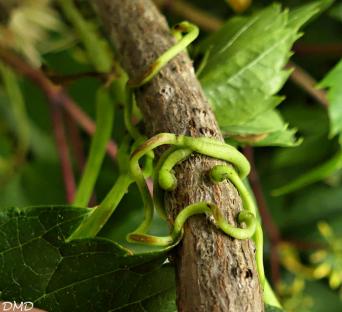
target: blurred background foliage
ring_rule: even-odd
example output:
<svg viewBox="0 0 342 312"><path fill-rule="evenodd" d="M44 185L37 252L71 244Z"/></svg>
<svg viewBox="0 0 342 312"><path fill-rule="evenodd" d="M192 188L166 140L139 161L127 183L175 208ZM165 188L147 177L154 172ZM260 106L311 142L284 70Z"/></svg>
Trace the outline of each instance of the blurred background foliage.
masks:
<svg viewBox="0 0 342 312"><path fill-rule="evenodd" d="M342 311L342 160L337 161L327 168L320 168L341 152L340 133L342 129L342 80L341 65L337 65L342 55L342 4L338 1L321 1L324 9L304 26L304 35L294 44L292 62L306 71L316 82L321 81L322 91L332 110L294 79L289 79L279 92L286 97L278 107L282 117L291 128L297 129L295 140L301 139L301 144L290 147L272 146L253 147L255 162L259 179L266 201L266 207L280 236L270 237L266 229L265 259L267 272L283 303L286 311ZM38 87L29 80L11 70L4 63L0 63L1 82L0 87L0 207L66 204L65 187L53 131L51 113L47 100ZM96 68L85 51L83 39L61 7L62 1L43 0L7 1L0 0L0 45L15 50L35 68L41 68L46 76L62 86L86 114L95 119L95 92L101 84L104 73L107 80L111 70L110 55L108 64L101 64ZM197 12L204 22L200 39L206 38L212 29L205 26L208 21L215 26L237 14L250 15L269 5L269 1L264 0L176 1L154 1L159 5L171 24L185 19L192 20L192 13ZM141 200L135 186L131 186L117 210L100 234L127 246L124 236L138 225L143 213ZM77 182L80 178L90 143L89 136L64 109L63 116L69 152ZM117 162L107 155L102 167L91 202L92 206L101 201L112 186L118 174ZM88 1L78 0L75 5L94 32L105 38L105 34ZM125 132L122 108L117 104L112 134L113 141L120 143ZM317 169L319 172L297 187L273 196L276 190ZM167 234L167 225L156 217L152 233ZM280 5L291 8L298 5L298 1L283 0ZM234 141L245 149L255 143ZM176 9L180 5L187 5L186 10ZM102 43L109 51L108 41ZM145 251L147 247L134 247ZM318 83L308 88L315 89ZM201 63L197 58L195 64Z"/></svg>

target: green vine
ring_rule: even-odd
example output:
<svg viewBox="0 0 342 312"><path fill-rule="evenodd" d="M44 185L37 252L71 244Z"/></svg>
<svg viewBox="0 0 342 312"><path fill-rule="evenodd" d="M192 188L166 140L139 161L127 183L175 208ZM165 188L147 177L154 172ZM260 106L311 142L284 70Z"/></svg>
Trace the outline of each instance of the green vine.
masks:
<svg viewBox="0 0 342 312"><path fill-rule="evenodd" d="M114 106L110 98L107 88L102 87L97 90L96 103L96 130L92 140L88 159L81 179L77 190L73 204L76 206L83 207L88 204L100 170L106 151L107 144L110 138L114 116Z"/></svg>

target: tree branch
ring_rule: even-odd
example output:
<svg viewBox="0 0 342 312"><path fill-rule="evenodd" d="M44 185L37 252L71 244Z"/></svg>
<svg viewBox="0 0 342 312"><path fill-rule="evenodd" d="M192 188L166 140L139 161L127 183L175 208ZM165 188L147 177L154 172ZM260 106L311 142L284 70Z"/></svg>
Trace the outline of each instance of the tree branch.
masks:
<svg viewBox="0 0 342 312"><path fill-rule="evenodd" d="M194 311L198 312L217 311L263 311L262 296L255 265L253 242L249 240L236 240L225 235L215 227L209 219L204 216L195 216L188 221L184 230L184 237L176 252L177 304L179 311ZM175 58L149 83L137 90L136 94L137 102L143 114L148 134L151 135L162 132L169 132L194 136L208 136L223 141L218 125L195 75L192 63L186 53L182 53ZM96 0L95 3L104 24L117 50L122 64L131 79L140 77L159 55L174 45L174 39L170 32L166 22L150 0ZM241 207L241 201L235 188L229 183L213 184L207 176L208 171L215 165L223 162L207 157L196 155L176 167L177 186L176 190L166 195L165 202L168 211L170 224L181 209L189 204L205 200L216 204L231 223L236 225L236 217Z"/></svg>
<svg viewBox="0 0 342 312"><path fill-rule="evenodd" d="M294 45L294 50L297 54L305 56L310 55L315 55L323 57L329 56L336 57L341 57L342 55L342 44L340 43L329 43L325 44L319 43L299 43Z"/></svg>
<svg viewBox="0 0 342 312"><path fill-rule="evenodd" d="M314 86L316 86L318 82L299 66L289 62L287 66L288 68L292 68L293 70L292 74L291 75L291 79L294 83L300 87L310 95L320 104L325 108L328 108L329 104L326 94L327 93L323 90L318 89Z"/></svg>

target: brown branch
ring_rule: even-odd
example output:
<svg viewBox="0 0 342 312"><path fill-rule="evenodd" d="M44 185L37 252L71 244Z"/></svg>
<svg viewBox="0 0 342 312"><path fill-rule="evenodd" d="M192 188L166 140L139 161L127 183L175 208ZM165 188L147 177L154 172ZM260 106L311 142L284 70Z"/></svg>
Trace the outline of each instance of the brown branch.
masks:
<svg viewBox="0 0 342 312"><path fill-rule="evenodd" d="M84 168L86 161L86 159L84 153L84 148L82 140L78 126L74 122L74 120L69 116L71 115L66 115L65 117L66 125L69 135L69 144L71 145L71 149L78 168L78 172L81 174Z"/></svg>
<svg viewBox="0 0 342 312"><path fill-rule="evenodd" d="M50 101L50 107L52 119L53 130L55 138L57 151L60 161L64 183L65 190L66 194L66 198L68 203L72 203L74 196L76 187L74 175L69 153L69 150L66 138L65 130L61 108L61 106L56 97L54 101Z"/></svg>
<svg viewBox="0 0 342 312"><path fill-rule="evenodd" d="M61 85L66 85L76 81L83 78L90 78L88 77L96 78L104 82L106 82L112 74L111 73L91 72L93 71L89 72L84 72L66 75L62 75L45 73L45 74L53 83Z"/></svg>
<svg viewBox="0 0 342 312"><path fill-rule="evenodd" d="M96 127L95 123L81 109L68 95L63 88L55 84L45 76L42 71L31 66L13 52L1 47L0 48L0 59L16 71L29 79L37 85L51 102L58 102L66 111L80 126L83 129L90 135L94 134ZM107 147L107 152L114 160L116 157L117 147L114 141L110 141Z"/></svg>
<svg viewBox="0 0 342 312"><path fill-rule="evenodd" d="M206 13L192 5L183 1L177 0L153 0L156 5L161 9L165 8L167 10L171 10L175 14L181 16L185 16L189 20L198 25L204 30L209 32L214 31L222 27L223 21L217 18Z"/></svg>
<svg viewBox="0 0 342 312"><path fill-rule="evenodd" d="M252 147L248 146L244 148L243 152L246 157L251 165L251 171L249 177L248 177L253 191L264 227L267 235L270 241L271 247L270 261L271 267L271 274L273 285L277 285L280 280L280 262L277 247L281 239L280 232L277 226L273 221L272 217L268 210L266 201L263 192L261 184L255 163L254 156L254 152Z"/></svg>
<svg viewBox="0 0 342 312"><path fill-rule="evenodd" d="M325 91L316 88L317 82L314 78L313 78L305 71L300 67L290 62L287 66L288 68L292 68L293 70L292 74L291 75L291 79L294 83L300 87L310 95L319 103L323 106L323 107L328 108L329 104Z"/></svg>
<svg viewBox="0 0 342 312"><path fill-rule="evenodd" d="M324 243L320 242L318 242L300 241L296 239L283 238L285 239L282 239L282 242L291 244L293 246L298 249L303 250L312 250L325 249L326 247L326 246Z"/></svg>
<svg viewBox="0 0 342 312"><path fill-rule="evenodd" d="M178 311L194 311L198 312L217 311L231 312L248 311L258 312L264 309L255 263L253 242L249 240L237 240L225 235L215 227L209 219L202 215L190 218L184 228L184 237L181 244L175 249ZM202 89L196 77L192 62L184 51L168 63L152 81L136 91L136 98L143 115L148 136L163 132L168 132L193 136L208 136L223 141L222 135ZM95 0L100 16L116 48L122 65L132 80L140 77L159 55L174 45L175 39L171 34L165 19L156 9L151 0ZM236 224L236 218L241 206L241 199L232 184L226 182L215 184L209 180L207 173L213 166L223 162L210 158L197 155L176 167L177 187L173 192L166 193L165 200L171 225L179 211L189 204L204 201L215 203L231 224Z"/></svg>
<svg viewBox="0 0 342 312"><path fill-rule="evenodd" d="M297 54L306 56L309 55L313 55L322 56L327 57L325 56L341 57L342 55L342 44L340 43L334 43L322 44L318 43L314 44L310 43L298 43L294 45L294 50Z"/></svg>
<svg viewBox="0 0 342 312"><path fill-rule="evenodd" d="M218 18L212 16L202 10L195 7L189 6L184 1L180 0L174 0L166 6L175 14L190 20L205 30L210 31L216 31L222 27L224 23L224 21ZM287 66L294 69L289 78L296 84L302 88L311 96L321 104L326 107L328 106L328 102L326 96L326 92L315 88L317 82L312 78L310 74L306 72L296 64L290 62ZM163 7L167 1L165 0L154 0L158 6ZM193 14L193 9L196 14Z"/></svg>

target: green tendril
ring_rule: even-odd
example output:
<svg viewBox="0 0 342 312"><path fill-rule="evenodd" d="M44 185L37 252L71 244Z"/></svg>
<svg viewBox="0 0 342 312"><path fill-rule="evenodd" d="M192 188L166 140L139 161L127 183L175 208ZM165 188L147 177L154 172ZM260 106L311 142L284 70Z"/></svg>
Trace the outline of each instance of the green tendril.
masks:
<svg viewBox="0 0 342 312"><path fill-rule="evenodd" d="M152 78L158 74L161 69L173 58L181 52L192 42L196 39L199 33L199 30L197 26L188 22L184 21L174 26L171 31L174 36L177 40L176 44L169 49L161 55L151 64L146 72L140 77L136 79L127 81L130 87L136 88L141 86L152 80ZM186 35L182 36L183 32Z"/></svg>
<svg viewBox="0 0 342 312"><path fill-rule="evenodd" d="M175 177L172 172L173 167L190 156L192 152L196 152L208 156L232 162L239 171L242 176L246 175L249 170L249 166L248 162L242 154L234 148L226 144L214 139L201 137L197 138L167 133L161 133L151 138L141 145L132 153L130 165L131 175L137 184L143 199L144 207L144 219L140 226L132 233L128 235L129 241L133 241L142 242L142 237L152 237L145 234L148 230L152 221L154 209L158 210L159 214L164 218L166 217L165 211L161 207L160 196L160 192L157 187L154 199L151 196L147 187L142 170L138 161L145 155L161 145L172 145L175 147L168 151L166 155L158 162L156 170L158 174L154 180L158 179L159 185L163 190L173 190L176 186L177 182ZM231 166L215 168L214 173L219 170L225 170L224 174L239 188L246 205L248 214L242 213L239 217L239 221L245 223L248 228L237 228L228 224L215 208L213 210L214 218L220 228L228 234L236 238L243 239L250 237L254 234L256 226L255 215L255 209L253 209L253 202L250 198L247 190L241 181L239 176ZM147 240L143 243L154 243ZM161 240L165 243L165 239ZM182 211L188 208L187 206Z"/></svg>
<svg viewBox="0 0 342 312"><path fill-rule="evenodd" d="M77 190L73 204L76 206L82 207L86 206L89 202L104 159L105 157L107 144L110 139L114 115L114 105L106 88L101 87L97 92L96 99L96 130L92 140L89 154L85 168Z"/></svg>
<svg viewBox="0 0 342 312"><path fill-rule="evenodd" d="M163 190L160 188L159 183L159 172L161 167L170 154L174 152L177 148L177 147L172 146L161 155L156 165L154 170L153 183L153 200L155 204L155 208L157 212L162 219L167 220L167 216L164 208L163 201Z"/></svg>
<svg viewBox="0 0 342 312"><path fill-rule="evenodd" d="M208 216L212 215L215 221L215 225L224 232L229 235L239 239L246 239L252 237L255 231L256 225L254 216L248 212L242 212L239 214L238 221L242 223L243 221L248 227L244 229L234 227L227 223L216 205L204 202L200 202L198 203L189 205L182 210L177 216L175 220L172 232L169 236L161 237L140 233L132 233L127 236L128 241L136 243L147 244L155 246L166 247L171 246L179 242L183 234L183 226L189 217L198 214L207 214Z"/></svg>
<svg viewBox="0 0 342 312"><path fill-rule="evenodd" d="M239 177L236 173L232 166L228 165L217 165L212 168L210 172L211 179L215 182L221 182L225 180L230 180L238 191L241 197L245 211L253 215L256 225L255 232L253 236L253 240L256 246L256 256L257 268L260 282L263 287L265 280L265 276L263 262L263 235L262 228L259 222L256 221L256 209L255 204L251 196L246 187Z"/></svg>
<svg viewBox="0 0 342 312"><path fill-rule="evenodd" d="M166 158L161 167L159 171L158 180L160 187L165 190L170 191L174 190L176 188L177 184L177 180L175 176L172 171L174 166L178 163L179 163L186 159L191 155L192 151L191 149L178 149L174 151Z"/></svg>

